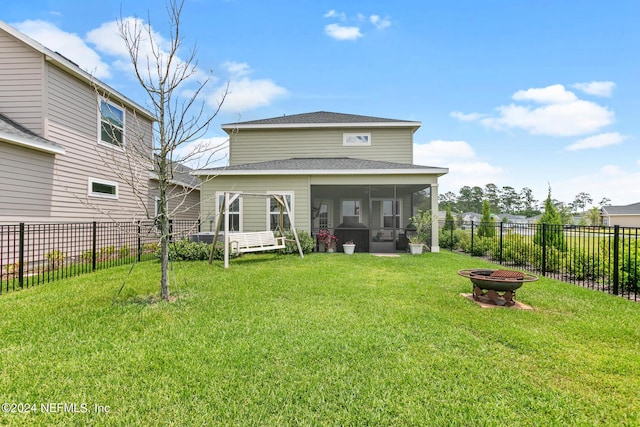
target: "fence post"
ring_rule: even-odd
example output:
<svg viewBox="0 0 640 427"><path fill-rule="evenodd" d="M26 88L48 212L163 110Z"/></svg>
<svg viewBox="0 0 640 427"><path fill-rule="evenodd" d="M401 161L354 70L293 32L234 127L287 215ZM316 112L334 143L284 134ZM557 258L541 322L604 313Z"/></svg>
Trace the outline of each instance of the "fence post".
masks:
<svg viewBox="0 0 640 427"><path fill-rule="evenodd" d="M499 247L499 264L502 264L503 262L503 230L504 224L501 220L500 225Z"/></svg>
<svg viewBox="0 0 640 427"><path fill-rule="evenodd" d="M25 224L21 222L19 225L19 249L18 272L19 284L20 288L24 288L24 259L25 237Z"/></svg>
<svg viewBox="0 0 640 427"><path fill-rule="evenodd" d="M547 225L546 223L542 223L542 240L541 244L542 248L542 276L546 276L546 240Z"/></svg>
<svg viewBox="0 0 640 427"><path fill-rule="evenodd" d="M137 261L140 262L141 260L141 252L142 248L141 235L141 222L139 219L137 222Z"/></svg>
<svg viewBox="0 0 640 427"><path fill-rule="evenodd" d="M618 296L619 290L619 232L620 228L619 224L614 226L614 231L613 264L614 268L613 273L613 294Z"/></svg>
<svg viewBox="0 0 640 427"><path fill-rule="evenodd" d="M471 256L473 256L474 252L474 221L471 221L471 249L470 247L471 252Z"/></svg>
<svg viewBox="0 0 640 427"><path fill-rule="evenodd" d="M95 221L93 222L92 231L92 271L96 271L97 259L97 222Z"/></svg>

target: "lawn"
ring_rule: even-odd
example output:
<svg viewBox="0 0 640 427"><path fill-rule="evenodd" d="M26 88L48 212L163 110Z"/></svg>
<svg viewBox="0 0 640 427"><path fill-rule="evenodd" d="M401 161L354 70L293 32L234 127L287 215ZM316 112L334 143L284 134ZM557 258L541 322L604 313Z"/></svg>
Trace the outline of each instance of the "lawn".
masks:
<svg viewBox="0 0 640 427"><path fill-rule="evenodd" d="M179 298L171 303L157 302L159 266L155 261L136 265L114 304L114 299L130 268L117 267L0 296L0 404L0 425L424 425L463 426L640 425L640 304L545 278L518 290L517 300L536 308L532 311L499 308L483 309L459 295L470 290L470 281L455 274L460 269L492 265L464 255L443 252L384 259L366 254L312 254L303 258L270 254L248 255L232 260L229 270L204 262L174 263L172 290Z"/></svg>

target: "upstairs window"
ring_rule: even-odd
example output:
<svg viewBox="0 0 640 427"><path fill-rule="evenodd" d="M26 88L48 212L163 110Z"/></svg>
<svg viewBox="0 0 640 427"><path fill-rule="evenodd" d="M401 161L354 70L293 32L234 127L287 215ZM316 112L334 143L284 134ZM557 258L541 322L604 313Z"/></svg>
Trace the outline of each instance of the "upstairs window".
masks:
<svg viewBox="0 0 640 427"><path fill-rule="evenodd" d="M99 131L100 135L100 142L112 146L122 148L124 144L124 110L105 100L100 100L100 127Z"/></svg>
<svg viewBox="0 0 640 427"><path fill-rule="evenodd" d="M371 146L371 133L343 133L343 146Z"/></svg>

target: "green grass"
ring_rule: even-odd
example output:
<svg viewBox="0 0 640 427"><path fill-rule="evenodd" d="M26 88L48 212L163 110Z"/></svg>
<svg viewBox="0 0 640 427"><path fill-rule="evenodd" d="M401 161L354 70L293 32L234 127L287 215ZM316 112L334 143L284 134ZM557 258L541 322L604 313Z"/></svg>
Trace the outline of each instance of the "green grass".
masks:
<svg viewBox="0 0 640 427"><path fill-rule="evenodd" d="M24 414L0 412L0 425L424 425L463 426L640 425L640 304L548 279L524 285L516 297L536 310L484 309L459 295L470 290L470 282L455 273L460 269L491 265L477 259L446 252L383 259L365 254L312 254L302 258L269 254L251 255L232 260L230 270L202 262L175 264L174 303L157 302L159 266L155 261L136 265L116 303L112 303L130 267L119 267L0 296L0 402L37 404L37 411ZM76 412L44 413L39 405L49 403L76 404ZM109 406L109 413L95 413L94 405Z"/></svg>

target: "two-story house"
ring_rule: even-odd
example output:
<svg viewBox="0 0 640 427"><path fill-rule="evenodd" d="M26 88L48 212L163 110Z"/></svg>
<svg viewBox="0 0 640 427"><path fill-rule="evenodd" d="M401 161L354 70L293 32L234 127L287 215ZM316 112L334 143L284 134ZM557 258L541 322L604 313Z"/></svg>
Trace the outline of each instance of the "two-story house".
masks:
<svg viewBox="0 0 640 427"><path fill-rule="evenodd" d="M220 209L223 192L229 191L264 194L273 193L285 194L293 211L295 228L314 233L323 228L332 229L341 242L354 239L360 252L393 252L405 248L409 219L420 209L438 210L438 178L448 172L448 168L414 165L413 160L413 135L420 126L420 122L326 112L316 112L226 124L221 127L230 135L229 166L194 172L201 177L201 218L213 220ZM231 230L240 231L273 230L279 223L279 209L271 198L242 197L230 207ZM432 251L438 251L438 216L433 214Z"/></svg>
<svg viewBox="0 0 640 427"><path fill-rule="evenodd" d="M0 20L0 223L37 222L131 221L153 218L157 211L157 176L153 173L152 160L154 115L135 102L87 73L66 57L51 50ZM172 218L197 220L200 212L198 184L181 165L176 165L170 193L169 212L179 212Z"/></svg>

